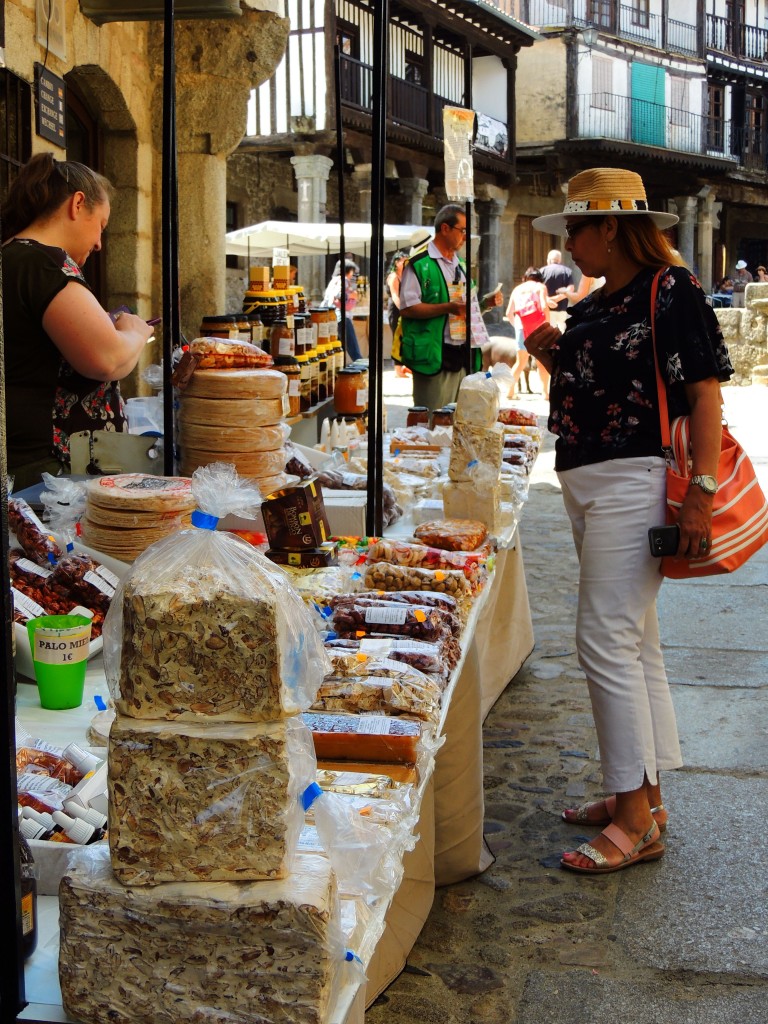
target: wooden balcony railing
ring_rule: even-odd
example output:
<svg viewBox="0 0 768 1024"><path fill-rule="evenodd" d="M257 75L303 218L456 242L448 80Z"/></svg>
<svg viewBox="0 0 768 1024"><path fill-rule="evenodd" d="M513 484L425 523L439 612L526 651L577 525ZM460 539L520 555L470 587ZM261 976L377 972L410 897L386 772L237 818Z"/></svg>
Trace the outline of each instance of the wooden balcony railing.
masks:
<svg viewBox="0 0 768 1024"><path fill-rule="evenodd" d="M766 63L768 59L768 30L748 25L733 19L707 14L706 19L706 44L708 49L719 51L734 57L758 63Z"/></svg>

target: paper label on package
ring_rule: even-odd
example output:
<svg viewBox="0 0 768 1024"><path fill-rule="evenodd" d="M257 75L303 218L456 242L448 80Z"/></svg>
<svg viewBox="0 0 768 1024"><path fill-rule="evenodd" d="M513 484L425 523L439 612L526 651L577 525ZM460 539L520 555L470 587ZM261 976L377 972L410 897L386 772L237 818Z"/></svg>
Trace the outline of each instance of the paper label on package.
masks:
<svg viewBox="0 0 768 1024"><path fill-rule="evenodd" d="M45 610L33 600L14 588L12 588L12 594L14 605L17 611L25 615L29 618L37 618L46 614Z"/></svg>
<svg viewBox="0 0 768 1024"><path fill-rule="evenodd" d="M303 852L323 852L323 847L315 827L311 825L305 824L302 828L298 837L297 846L298 851Z"/></svg>
<svg viewBox="0 0 768 1024"><path fill-rule="evenodd" d="M342 473L342 483L345 488L355 489L359 479L359 474L349 473Z"/></svg>
<svg viewBox="0 0 768 1024"><path fill-rule="evenodd" d="M360 651L368 655L374 655L387 652L393 649L393 642L391 639L377 638L367 638L360 641Z"/></svg>
<svg viewBox="0 0 768 1024"><path fill-rule="evenodd" d="M386 668L387 670L399 675L399 674L410 673L413 671L409 666L402 662L400 662L387 658L383 658L377 661L377 668Z"/></svg>
<svg viewBox="0 0 768 1024"><path fill-rule="evenodd" d="M367 405L369 398L369 390L366 388L362 389L358 389L356 393L357 397L356 403L357 407L361 407Z"/></svg>
<svg viewBox="0 0 768 1024"><path fill-rule="evenodd" d="M53 793L68 794L72 792L72 787L50 776L37 773L25 772L17 777L17 789L19 793Z"/></svg>
<svg viewBox="0 0 768 1024"><path fill-rule="evenodd" d="M34 637L33 660L44 664L67 665L75 664L88 659L91 631L91 623L86 625L62 629L55 629L44 627L38 628L35 632Z"/></svg>
<svg viewBox="0 0 768 1024"><path fill-rule="evenodd" d="M369 607L365 609L365 623L401 625L405 624L407 617L407 607L380 608L376 607Z"/></svg>
<svg viewBox="0 0 768 1024"><path fill-rule="evenodd" d="M282 415L286 417L290 414L290 405L287 394L282 395Z"/></svg>
<svg viewBox="0 0 768 1024"><path fill-rule="evenodd" d="M97 589L107 597L112 598L115 592L115 587L97 573L93 571L89 571L84 574L83 579Z"/></svg>
<svg viewBox="0 0 768 1024"><path fill-rule="evenodd" d="M317 327L317 335L318 339L326 339L331 336L331 322L323 321L318 324L312 325Z"/></svg>
<svg viewBox="0 0 768 1024"><path fill-rule="evenodd" d="M282 337L279 339L278 352L279 356L293 356L295 353L295 348L294 339L291 337Z"/></svg>
<svg viewBox="0 0 768 1024"><path fill-rule="evenodd" d="M397 638L391 642L391 649L399 651L419 651L433 653L435 648L431 643L414 639L402 638Z"/></svg>
<svg viewBox="0 0 768 1024"><path fill-rule="evenodd" d="M299 397L301 393L301 387L300 380L295 378L289 380L287 393L289 397Z"/></svg>
<svg viewBox="0 0 768 1024"><path fill-rule="evenodd" d="M38 565L32 561L26 558L19 558L15 564L21 569L39 576L43 578L49 577L53 572L49 569Z"/></svg>
<svg viewBox="0 0 768 1024"><path fill-rule="evenodd" d="M387 735L390 731L391 719L385 716L375 715L362 715L358 717L357 734Z"/></svg>
<svg viewBox="0 0 768 1024"><path fill-rule="evenodd" d="M96 566L95 571L100 577L112 586L113 590L116 590L120 582L119 577L105 566L101 564Z"/></svg>

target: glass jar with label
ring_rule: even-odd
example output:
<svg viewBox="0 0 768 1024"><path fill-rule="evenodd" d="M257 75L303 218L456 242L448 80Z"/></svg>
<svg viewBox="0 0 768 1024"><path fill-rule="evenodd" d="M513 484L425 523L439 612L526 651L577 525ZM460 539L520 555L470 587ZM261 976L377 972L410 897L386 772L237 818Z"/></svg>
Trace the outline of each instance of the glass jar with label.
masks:
<svg viewBox="0 0 768 1024"><path fill-rule="evenodd" d="M300 369L300 412L308 412L311 407L311 368L307 354L296 355L297 362Z"/></svg>
<svg viewBox="0 0 768 1024"><path fill-rule="evenodd" d="M319 360L316 347L311 347L307 353L310 366L310 376L311 406L313 407L317 405L319 401Z"/></svg>
<svg viewBox="0 0 768 1024"><path fill-rule="evenodd" d="M317 348L319 363L319 402L325 402L329 396L329 377L331 372L329 368L329 351L331 347L328 343L318 343Z"/></svg>
<svg viewBox="0 0 768 1024"><path fill-rule="evenodd" d="M424 406L415 406L409 408L407 413L406 426L410 427L417 426L429 426L429 418L430 416L428 407Z"/></svg>
<svg viewBox="0 0 768 1024"><path fill-rule="evenodd" d="M342 369L337 376L335 384L334 402L337 413L344 415L359 415L367 411L368 401L368 372L363 367L351 366Z"/></svg>
<svg viewBox="0 0 768 1024"><path fill-rule="evenodd" d="M212 337L230 340L231 339L237 339L238 335L237 317L234 315L216 315L212 316L204 316L201 321L200 332L200 337Z"/></svg>
<svg viewBox="0 0 768 1024"><path fill-rule="evenodd" d="M280 357L292 357L296 356L294 331L283 318L274 321L270 330L270 353L274 362Z"/></svg>
<svg viewBox="0 0 768 1024"><path fill-rule="evenodd" d="M247 314L241 313L236 315L236 323L239 340L249 343L252 341L251 325Z"/></svg>
<svg viewBox="0 0 768 1024"><path fill-rule="evenodd" d="M265 339L263 326L260 315L256 312L250 312L247 316L250 327L251 335L251 343L261 348Z"/></svg>
<svg viewBox="0 0 768 1024"><path fill-rule="evenodd" d="M299 416L301 410L301 367L297 358L290 356L278 356L273 358L274 368L285 374L288 380L287 394L289 406L288 417Z"/></svg>
<svg viewBox="0 0 768 1024"><path fill-rule="evenodd" d="M445 407L432 411L431 425L433 429L439 426L447 427L453 425L453 410Z"/></svg>

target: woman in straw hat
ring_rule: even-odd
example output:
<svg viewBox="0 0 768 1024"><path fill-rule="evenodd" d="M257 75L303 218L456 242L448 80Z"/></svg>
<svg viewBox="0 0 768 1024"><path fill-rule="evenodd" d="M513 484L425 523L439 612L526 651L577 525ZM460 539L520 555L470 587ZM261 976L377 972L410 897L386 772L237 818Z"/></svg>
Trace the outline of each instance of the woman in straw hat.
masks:
<svg viewBox="0 0 768 1024"><path fill-rule="evenodd" d="M658 772L682 766L675 716L662 660L655 603L662 578L648 545L647 529L665 523L665 464L662 452L652 343L651 288L655 272L662 270L654 313L659 359L666 382L671 417L690 412L694 479L680 512L679 558L691 558L710 544L713 485L720 451L721 419L720 382L730 378L732 369L718 324L701 288L662 232L678 221L675 215L649 210L642 178L627 170L598 168L585 171L570 179L564 213L536 218L534 228L566 235L566 248L584 275L606 278L604 286L573 307L564 334L549 325L540 326L525 342L528 349L551 373L549 430L556 435L556 466L581 565L576 632L579 661L586 674L598 737L606 798L563 813L564 820L581 825L608 825L594 840L563 856L561 866L586 874L607 873L664 855L660 835L668 818L662 802Z"/></svg>

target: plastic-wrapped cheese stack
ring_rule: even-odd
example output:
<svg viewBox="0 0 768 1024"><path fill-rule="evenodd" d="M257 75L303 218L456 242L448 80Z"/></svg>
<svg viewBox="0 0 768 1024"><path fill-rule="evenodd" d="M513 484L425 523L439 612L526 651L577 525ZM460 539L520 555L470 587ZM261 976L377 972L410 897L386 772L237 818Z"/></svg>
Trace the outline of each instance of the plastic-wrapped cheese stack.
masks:
<svg viewBox="0 0 768 1024"><path fill-rule="evenodd" d="M290 434L290 427L283 421L288 412L287 376L279 371L268 369L197 369L180 397L179 434L182 473L190 475L196 468L216 462L232 463L240 475L256 480L264 496L283 487L290 481L283 469L288 458L284 445Z"/></svg>
<svg viewBox="0 0 768 1024"><path fill-rule="evenodd" d="M498 532L502 525L501 510L500 472L504 447L503 427L497 421L499 410L499 388L491 374L477 373L465 377L460 386L454 420L452 445L448 472L449 480L443 487L443 505L446 518L478 520L491 532Z"/></svg>
<svg viewBox="0 0 768 1024"><path fill-rule="evenodd" d="M191 484L197 504L192 527L150 547L136 562L116 593L104 630L106 675L117 712L109 737L109 857L83 850L83 863L62 882L60 980L65 1010L85 1023L225 1020L230 1024L267 1020L296 1024L323 1021L335 966L339 962L336 878L325 858L295 858L304 813L301 798L317 775L312 737L300 714L312 703L329 663L305 605L279 572L245 540L215 529L217 518L229 513L247 515L259 505L261 494L227 464L198 469Z"/></svg>

